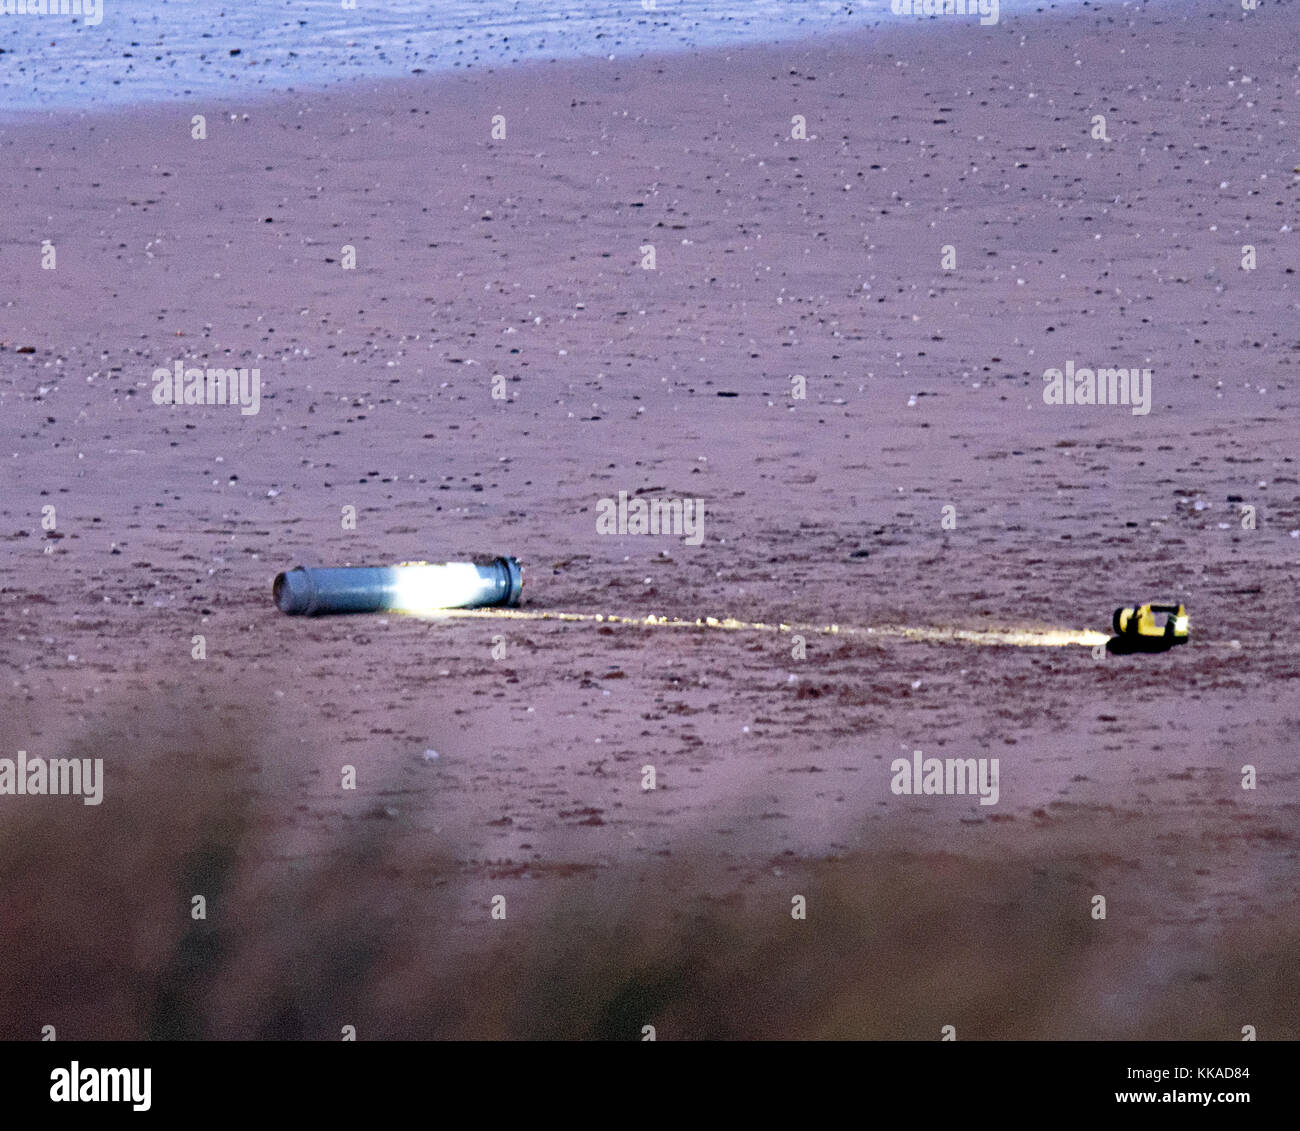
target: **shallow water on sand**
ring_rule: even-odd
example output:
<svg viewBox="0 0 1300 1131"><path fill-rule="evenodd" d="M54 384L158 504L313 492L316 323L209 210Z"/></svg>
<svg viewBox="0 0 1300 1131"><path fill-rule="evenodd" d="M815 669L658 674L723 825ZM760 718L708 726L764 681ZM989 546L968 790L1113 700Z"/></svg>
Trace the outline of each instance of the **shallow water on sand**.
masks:
<svg viewBox="0 0 1300 1131"><path fill-rule="evenodd" d="M60 0L0 0L0 108L86 107L218 94L238 95L319 85L342 79L498 65L519 60L629 54L791 38L873 25L883 20L980 22L978 13L932 18L892 15L888 0L529 0L355 0L355 7L345 9L343 0L269 0L263 3L222 3L215 0L61 0L81 15L9 13L16 6L59 5ZM1063 5L1061 0L999 0L999 13Z"/></svg>

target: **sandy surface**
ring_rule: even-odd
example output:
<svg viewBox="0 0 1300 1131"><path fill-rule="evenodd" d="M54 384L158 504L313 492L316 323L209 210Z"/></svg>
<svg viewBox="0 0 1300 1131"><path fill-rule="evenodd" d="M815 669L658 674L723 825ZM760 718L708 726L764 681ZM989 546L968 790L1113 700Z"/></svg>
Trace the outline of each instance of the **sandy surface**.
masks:
<svg viewBox="0 0 1300 1131"><path fill-rule="evenodd" d="M86 742L106 757L106 810L143 780L194 770L134 731L206 716L250 719L281 862L321 852L357 821L387 820L412 851L452 855L466 881L460 924L471 947L495 892L526 905L558 875L635 874L686 846L722 862L734 885L782 889L778 863L912 839L934 852L985 855L1032 847L1062 821L1097 833L1140 828L1153 855L1115 861L1146 893L1126 929L1193 950L1202 931L1273 917L1296 899L1299 522L1295 10L1281 4L1225 19L1218 5L1183 8L1011 18L992 29L890 30L803 45L626 62L523 66L489 76L412 79L316 95L32 120L0 132L5 207L0 318L0 628L5 748L50 757ZM872 626L1106 630L1115 605L1167 597L1187 601L1196 640L1168 656L1096 658L1091 650L812 636L801 661L783 634L512 619L284 618L269 600L273 574L291 565L441 560L477 552L515 553L526 563L525 609ZM261 412L152 404L152 371L180 360L261 367ZM892 795L889 762L917 747L928 755L1000 758L1001 800ZM1042 371L1067 362L1152 368L1152 411L1043 404ZM705 540L596 534L596 503L621 491L705 501ZM1163 885L1163 848L1187 867L1186 886ZM190 114L208 114L208 140L190 140ZM41 240L57 246L57 270L40 270ZM1110 143L1090 138L1093 114L1105 114ZM794 114L806 116L809 141L790 139ZM1257 247L1258 269L1241 270L1242 244ZM339 789L342 766L357 767L357 790ZM490 139L492 115L506 115L507 139Z"/></svg>

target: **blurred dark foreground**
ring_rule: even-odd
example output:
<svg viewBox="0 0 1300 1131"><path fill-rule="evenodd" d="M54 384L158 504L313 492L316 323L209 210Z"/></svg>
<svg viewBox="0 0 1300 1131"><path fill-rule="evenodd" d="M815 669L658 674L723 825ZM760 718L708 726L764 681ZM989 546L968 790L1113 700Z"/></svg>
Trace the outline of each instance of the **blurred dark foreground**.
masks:
<svg viewBox="0 0 1300 1131"><path fill-rule="evenodd" d="M669 860L588 870L539 869L503 923L489 915L490 876L449 856L425 851L398 823L368 815L346 820L321 853L287 853L283 836L307 807L262 780L256 727L228 721L185 732L161 725L137 764L153 768L122 780L120 734L99 734L69 754L105 757L109 780L103 805L89 808L73 798L0 798L0 1039L39 1040L43 1026L54 1025L60 1040L337 1039L350 1024L361 1039L640 1039L649 1024L660 1039L840 1038L937 1040L949 1024L960 1039L1239 1039L1246 1023L1271 1040L1300 1037L1300 908L1283 893L1224 923L1193 912L1206 852L1190 835L1178 844L1130 821L1122 832L1090 815L998 826L998 850L976 859L913 841L827 860L757 862L747 878L682 841ZM1092 893L1107 893L1107 919L1090 914ZM806 897L807 919L791 918L791 892ZM194 894L206 899L206 919L191 917Z"/></svg>

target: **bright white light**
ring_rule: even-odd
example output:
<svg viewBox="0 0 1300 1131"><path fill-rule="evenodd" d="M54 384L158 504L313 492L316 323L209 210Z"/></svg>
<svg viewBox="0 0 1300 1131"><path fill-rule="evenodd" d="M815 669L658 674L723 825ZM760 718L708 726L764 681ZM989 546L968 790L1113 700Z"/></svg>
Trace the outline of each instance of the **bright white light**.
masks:
<svg viewBox="0 0 1300 1131"><path fill-rule="evenodd" d="M469 607L492 600L498 593L492 579L481 576L477 567L471 563L446 563L423 565L408 565L394 567L396 574L396 591L390 609L397 612L423 612L431 610Z"/></svg>

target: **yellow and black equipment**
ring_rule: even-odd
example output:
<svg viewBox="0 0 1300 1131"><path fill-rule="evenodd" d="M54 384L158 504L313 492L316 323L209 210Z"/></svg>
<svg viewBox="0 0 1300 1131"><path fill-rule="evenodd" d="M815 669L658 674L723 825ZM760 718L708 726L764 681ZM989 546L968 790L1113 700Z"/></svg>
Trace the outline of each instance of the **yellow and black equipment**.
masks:
<svg viewBox="0 0 1300 1131"><path fill-rule="evenodd" d="M1112 622L1115 633L1123 642L1143 646L1153 646L1161 649L1188 642L1190 632L1189 617L1183 604L1160 604L1151 603L1132 607L1125 607L1115 610ZM1164 617L1163 623L1158 619L1160 615Z"/></svg>

